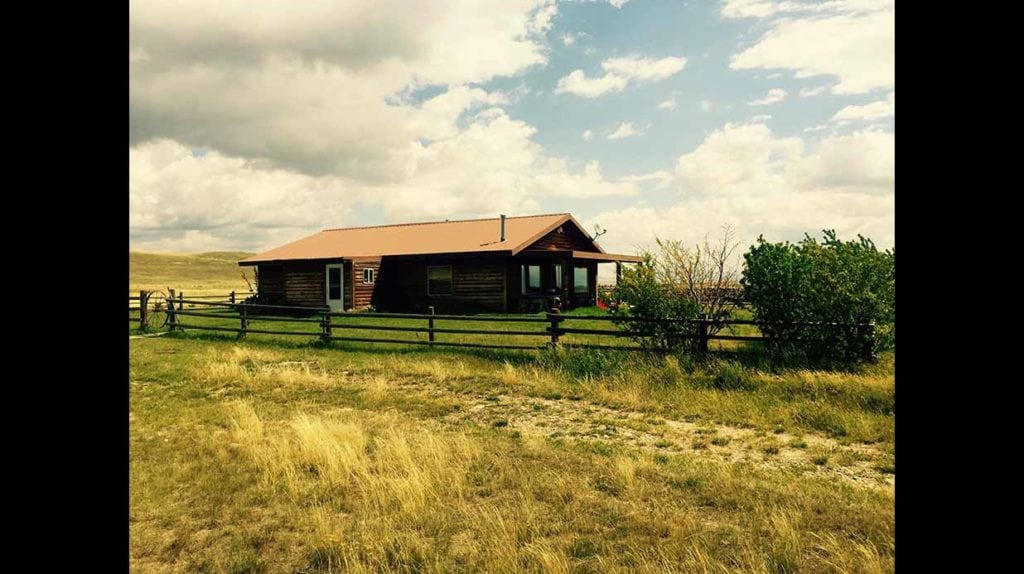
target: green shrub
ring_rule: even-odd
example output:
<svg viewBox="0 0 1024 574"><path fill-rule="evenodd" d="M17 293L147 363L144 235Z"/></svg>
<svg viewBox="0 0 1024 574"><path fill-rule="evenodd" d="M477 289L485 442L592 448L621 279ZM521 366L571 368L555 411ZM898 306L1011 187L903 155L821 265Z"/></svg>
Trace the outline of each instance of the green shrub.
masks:
<svg viewBox="0 0 1024 574"><path fill-rule="evenodd" d="M694 300L675 290L667 284L659 281L652 255L646 254L643 262L632 269L623 269L616 291L618 302L613 311L617 318L616 326L636 334L631 338L647 349L678 349L686 339L679 335L692 335L696 332L693 326L686 323L672 324L631 321L630 318L659 319L698 319L701 309Z"/></svg>
<svg viewBox="0 0 1024 574"><path fill-rule="evenodd" d="M894 348L895 265L894 249L879 251L870 239L859 236L857 241L840 241L833 230L825 230L822 244L809 236L797 244L766 242L763 237L744 255L745 265L741 281L745 300L752 305L755 320L766 322L819 322L852 324L874 322L876 326L872 340L867 331L852 327L823 326L819 327L797 327L766 324L760 329L768 339L767 350L778 356L797 356L825 362L850 363L866 358L865 346L873 344L876 351Z"/></svg>

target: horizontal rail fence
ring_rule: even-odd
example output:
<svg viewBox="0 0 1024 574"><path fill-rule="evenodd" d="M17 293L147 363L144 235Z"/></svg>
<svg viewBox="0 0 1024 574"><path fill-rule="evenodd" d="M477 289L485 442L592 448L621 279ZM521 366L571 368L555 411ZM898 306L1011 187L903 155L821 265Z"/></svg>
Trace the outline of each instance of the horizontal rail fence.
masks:
<svg viewBox="0 0 1024 574"><path fill-rule="evenodd" d="M732 326L770 326L803 329L810 331L835 328L854 329L863 334L866 344L863 352L866 358L873 357L874 324L855 324L811 322L766 323L749 320L660 319L614 316L597 316L548 313L543 316L492 316L435 314L431 306L431 313L365 313L335 312L326 307L304 307L221 302L179 297L168 300L168 326L171 331L193 329L236 333L240 338L250 334L316 337L323 341L342 341L415 345L532 350L562 345L566 347L642 351L644 346L611 345L560 341L566 335L636 339L645 335L644 327L650 325L662 326L662 335L671 340L693 340L697 352L709 352L709 341L765 342L772 340L766 336L719 334L722 328ZM438 334L476 335L490 337L522 336L545 338L536 345L513 344L508 342L484 343L438 340ZM346 334L351 330L391 333L426 333L427 339L379 338ZM443 324L451 322L514 323L513 328L502 330L486 324L478 328L452 327ZM188 320L193 317L237 320L237 326L210 325ZM623 323L631 328L600 329L572 326L591 322ZM395 319L424 321L422 325L373 324ZM317 330L294 330L312 324L316 324ZM803 337L789 340L796 342L807 342L815 339ZM266 328L257 324L270 323Z"/></svg>
<svg viewBox="0 0 1024 574"><path fill-rule="evenodd" d="M178 303L174 302L184 300L184 292L178 292L169 288L166 295L163 291L140 290L137 295L131 292L128 297L129 323L137 323L138 330L146 330L154 325L153 319L155 314L169 311L171 307L182 309L195 306L194 304ZM198 295L189 296L189 301L198 301L202 303L213 301L234 304L243 298L234 291L226 294ZM171 320L171 316L168 312L164 326Z"/></svg>
<svg viewBox="0 0 1024 574"><path fill-rule="evenodd" d="M699 295L720 297L725 301L730 304L737 307L744 307L746 304L742 287L737 286L733 287L710 287L698 288L694 291ZM618 302L617 291L617 285L611 285L606 284L598 286L598 298L606 304L613 304ZM680 288L671 290L670 293L679 296L690 297L690 292L684 289Z"/></svg>

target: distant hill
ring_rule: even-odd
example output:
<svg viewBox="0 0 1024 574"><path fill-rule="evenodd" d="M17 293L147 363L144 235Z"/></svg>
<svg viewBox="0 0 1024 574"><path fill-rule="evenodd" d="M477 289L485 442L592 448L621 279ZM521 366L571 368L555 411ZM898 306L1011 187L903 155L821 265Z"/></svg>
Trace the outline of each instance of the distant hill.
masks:
<svg viewBox="0 0 1024 574"><path fill-rule="evenodd" d="M168 287L194 294L225 294L233 290L240 293L248 293L248 286L242 276L243 270L250 281L254 282L252 269L239 267L237 262L253 254L246 252L210 252L194 254L176 254L129 251L129 291L134 292L141 289L166 291Z"/></svg>

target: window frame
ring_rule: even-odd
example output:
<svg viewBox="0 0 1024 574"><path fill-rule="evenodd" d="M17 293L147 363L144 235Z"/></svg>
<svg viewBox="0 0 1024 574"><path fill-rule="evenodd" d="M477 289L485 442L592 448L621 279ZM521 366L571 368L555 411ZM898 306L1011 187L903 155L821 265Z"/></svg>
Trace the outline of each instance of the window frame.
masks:
<svg viewBox="0 0 1024 574"><path fill-rule="evenodd" d="M454 289L454 282L453 265L430 265L426 267L427 281L426 290L429 297L441 296L449 296L453 295ZM449 279L449 292L445 293L431 293L431 282L430 273L432 269L444 269L448 269Z"/></svg>
<svg viewBox="0 0 1024 574"><path fill-rule="evenodd" d="M521 264L521 294L539 294L543 292L543 277L542 266L539 264ZM531 287L529 284L529 269L536 266L537 270L538 283L537 287Z"/></svg>
<svg viewBox="0 0 1024 574"><path fill-rule="evenodd" d="M574 266L574 277L573 294L590 294L589 275L589 267L585 266ZM578 270L581 269L585 271L585 283L582 290L580 289L581 285L576 279L576 270Z"/></svg>
<svg viewBox="0 0 1024 574"><path fill-rule="evenodd" d="M362 284L367 285L375 283L376 269L372 267L366 267L362 269L363 275L362 280ZM367 280L368 274L369 276L369 280Z"/></svg>

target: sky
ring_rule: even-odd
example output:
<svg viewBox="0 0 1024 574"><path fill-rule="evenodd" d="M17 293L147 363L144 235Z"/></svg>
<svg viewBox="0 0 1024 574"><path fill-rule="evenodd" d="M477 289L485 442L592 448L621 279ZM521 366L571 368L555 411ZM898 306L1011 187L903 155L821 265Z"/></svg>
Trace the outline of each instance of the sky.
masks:
<svg viewBox="0 0 1024 574"><path fill-rule="evenodd" d="M129 240L131 249L174 252L226 250L262 251L327 228L438 220L570 212L590 231L606 229L598 242L609 252L632 254L663 237L694 244L730 224L745 248L760 235L771 241L796 240L834 228L842 240L864 234L881 248L894 247L894 0L569 0L369 0L269 2L261 0L132 0L129 21Z"/></svg>

